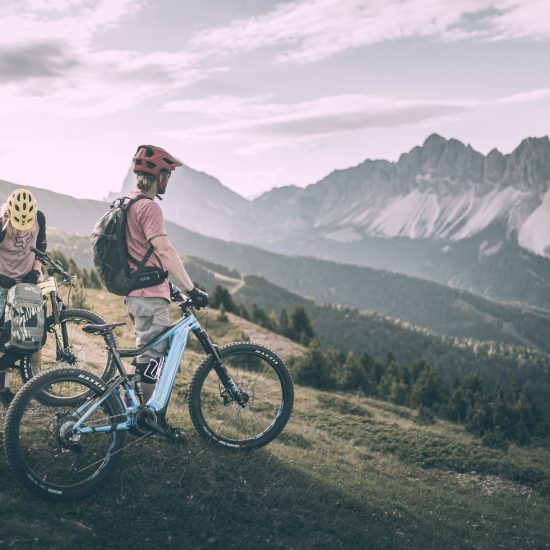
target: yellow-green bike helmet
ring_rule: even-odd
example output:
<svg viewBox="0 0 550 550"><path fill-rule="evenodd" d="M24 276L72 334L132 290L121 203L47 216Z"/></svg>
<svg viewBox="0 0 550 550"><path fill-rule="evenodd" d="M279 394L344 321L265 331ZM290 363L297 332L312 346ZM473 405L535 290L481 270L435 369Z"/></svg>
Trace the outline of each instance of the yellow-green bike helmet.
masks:
<svg viewBox="0 0 550 550"><path fill-rule="evenodd" d="M31 230L34 226L37 210L36 202L34 197L31 192L24 189L17 189L8 198L7 203L9 218L13 228L19 230Z"/></svg>

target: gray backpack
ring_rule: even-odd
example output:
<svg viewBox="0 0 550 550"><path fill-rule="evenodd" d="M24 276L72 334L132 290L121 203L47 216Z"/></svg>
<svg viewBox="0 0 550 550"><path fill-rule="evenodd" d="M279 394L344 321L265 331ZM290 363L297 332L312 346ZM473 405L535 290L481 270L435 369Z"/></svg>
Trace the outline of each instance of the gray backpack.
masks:
<svg viewBox="0 0 550 550"><path fill-rule="evenodd" d="M32 352L41 348L45 340L45 320L44 303L41 290L38 286L26 283L19 283L9 289L7 296L4 324L4 347L8 350L12 349L20 351Z"/></svg>

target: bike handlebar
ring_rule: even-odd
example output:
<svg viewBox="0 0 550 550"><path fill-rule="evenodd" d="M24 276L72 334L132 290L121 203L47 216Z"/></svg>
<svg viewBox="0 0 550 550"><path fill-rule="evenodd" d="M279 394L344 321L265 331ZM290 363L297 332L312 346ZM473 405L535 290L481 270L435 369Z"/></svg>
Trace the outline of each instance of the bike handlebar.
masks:
<svg viewBox="0 0 550 550"><path fill-rule="evenodd" d="M181 289L171 282L169 282L170 290L170 295L173 302L179 302L179 306L182 310L186 310L193 306L192 299L182 293Z"/></svg>
<svg viewBox="0 0 550 550"><path fill-rule="evenodd" d="M75 277L71 275L64 269L63 265L59 260L55 260L46 253L39 250L31 246L31 250L42 264L52 266L48 270L48 275L58 274L62 276L64 280L63 282L67 282L73 284Z"/></svg>

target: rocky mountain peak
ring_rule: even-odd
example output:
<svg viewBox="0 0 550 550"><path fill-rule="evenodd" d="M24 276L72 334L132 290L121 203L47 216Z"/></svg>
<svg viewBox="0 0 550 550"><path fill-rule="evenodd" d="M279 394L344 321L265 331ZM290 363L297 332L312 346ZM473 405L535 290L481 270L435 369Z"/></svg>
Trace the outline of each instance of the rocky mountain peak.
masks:
<svg viewBox="0 0 550 550"><path fill-rule="evenodd" d="M490 151L485 159L484 174L484 179L491 183L497 183L502 180L502 176L506 168L506 157L497 149L495 148Z"/></svg>
<svg viewBox="0 0 550 550"><path fill-rule="evenodd" d="M532 137L524 139L512 153L508 155L506 173L505 171L504 178L508 184L513 185L523 190L534 189L541 191L546 191L550 182L550 141L547 135L540 138L536 138Z"/></svg>
<svg viewBox="0 0 550 550"><path fill-rule="evenodd" d="M410 152L402 155L397 164L398 179L404 187L424 188L434 186L440 191L456 191L461 182L481 182L483 175L485 157L470 146L456 139L446 139L440 135L434 133L429 136L421 146L414 147Z"/></svg>
<svg viewBox="0 0 550 550"><path fill-rule="evenodd" d="M444 148L448 141L442 136L436 133L432 133L424 142L421 148L427 151L440 151Z"/></svg>

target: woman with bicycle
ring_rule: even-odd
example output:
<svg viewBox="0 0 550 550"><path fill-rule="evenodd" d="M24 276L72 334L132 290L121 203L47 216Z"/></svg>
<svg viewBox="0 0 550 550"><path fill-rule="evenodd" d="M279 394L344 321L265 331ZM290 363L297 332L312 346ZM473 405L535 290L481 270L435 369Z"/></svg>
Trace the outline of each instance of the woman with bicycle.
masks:
<svg viewBox="0 0 550 550"><path fill-rule="evenodd" d="M20 282L35 284L42 279L41 264L31 249L35 248L43 252L47 249L45 216L37 207L36 201L32 193L25 189L17 189L9 196L7 200L0 208L0 330L3 326L5 305L9 288ZM11 401L13 394L9 388L7 367L13 367L13 358L5 351L0 338L0 403L6 405ZM40 352L36 352L31 359L32 364L40 362Z"/></svg>

